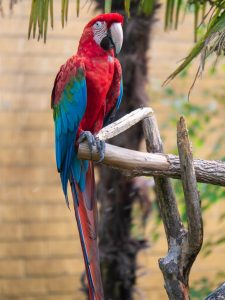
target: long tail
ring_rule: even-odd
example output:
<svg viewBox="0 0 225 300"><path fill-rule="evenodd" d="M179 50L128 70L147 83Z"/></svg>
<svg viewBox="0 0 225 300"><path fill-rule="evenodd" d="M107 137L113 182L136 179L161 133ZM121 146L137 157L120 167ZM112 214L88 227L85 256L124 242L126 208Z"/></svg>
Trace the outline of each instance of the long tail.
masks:
<svg viewBox="0 0 225 300"><path fill-rule="evenodd" d="M95 187L94 170L93 163L89 162L87 171L84 170L83 174L86 175L85 182L85 186L82 192L80 187L77 183L75 171L71 167L71 172L70 181L73 198L74 207L76 219L80 237L81 245L82 247L89 287L89 292L90 300L103 300L104 298L101 276L100 269L99 251L98 247L97 238L97 208L95 192Z"/></svg>

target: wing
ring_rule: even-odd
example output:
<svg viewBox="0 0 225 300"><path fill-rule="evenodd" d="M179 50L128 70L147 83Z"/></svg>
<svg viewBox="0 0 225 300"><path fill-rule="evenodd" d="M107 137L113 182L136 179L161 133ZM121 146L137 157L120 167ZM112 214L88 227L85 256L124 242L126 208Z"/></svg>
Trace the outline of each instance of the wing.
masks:
<svg viewBox="0 0 225 300"><path fill-rule="evenodd" d="M67 61L66 64L62 66L56 77L52 93L52 105L55 124L55 147L57 168L60 173L63 189L66 199L68 207L67 185L70 174L70 169L75 153L74 147L79 124L86 110L87 98L87 92L84 66L77 60L76 55Z"/></svg>
<svg viewBox="0 0 225 300"><path fill-rule="evenodd" d="M120 106L122 100L123 92L123 87L122 72L120 64L118 60L116 58L115 63L115 67L114 74L111 86L107 95L106 100L107 98L106 111L104 121L104 126L105 126L112 122L116 114L116 113Z"/></svg>

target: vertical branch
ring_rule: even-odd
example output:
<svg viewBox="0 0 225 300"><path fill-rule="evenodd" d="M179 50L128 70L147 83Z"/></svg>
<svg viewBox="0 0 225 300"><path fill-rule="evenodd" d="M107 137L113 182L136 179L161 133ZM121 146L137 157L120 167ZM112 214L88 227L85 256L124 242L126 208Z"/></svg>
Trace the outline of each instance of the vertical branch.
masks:
<svg viewBox="0 0 225 300"><path fill-rule="evenodd" d="M188 299L188 292L183 282L181 274L180 262L182 254L182 242L186 239L187 233L182 224L171 182L169 178L158 176L154 178L156 189L157 200L159 205L160 212L164 226L168 244L168 253L166 257L159 260L159 265L164 277L165 286L169 299L173 300L180 299ZM146 141L147 152L158 152L163 153L163 146L158 127L157 122L154 116L150 116L143 121L144 134Z"/></svg>
<svg viewBox="0 0 225 300"><path fill-rule="evenodd" d="M168 244L170 245L171 241L171 237L173 239L180 235L183 230L183 227L178 210L176 201L171 182L169 178L157 176L158 177L154 177L155 185L156 187L157 199L159 206L161 215L164 225L166 233ZM153 153L163 153L163 146L158 127L156 119L153 115L149 117L144 119L143 124L144 134L146 142L147 151Z"/></svg>
<svg viewBox="0 0 225 300"><path fill-rule="evenodd" d="M159 265L164 277L166 290L170 300L189 300L189 276L191 267L197 256L201 248L203 236L203 232L201 210L199 196L197 189L197 185L191 150L184 118L181 118L178 124L177 141L179 152L182 176L182 181L186 206L188 222L188 230L185 229L181 221L180 216L170 180L166 178L158 176L154 177L156 187L157 199L167 238L168 244L168 253L166 257L159 260ZM148 152L163 152L163 148L157 123L154 116L150 116L143 121L144 133Z"/></svg>
<svg viewBox="0 0 225 300"><path fill-rule="evenodd" d="M187 218L188 226L188 245L185 258L186 262L186 276L188 277L191 267L199 252L201 248L203 240L203 227L201 209L201 204L198 190L197 189L197 184L193 161L193 158L191 148L188 137L188 133L185 122L185 118L181 117L178 123L177 130L177 143L179 154L181 169L181 176L183 188L186 207ZM188 282L188 278L186 278L187 284Z"/></svg>

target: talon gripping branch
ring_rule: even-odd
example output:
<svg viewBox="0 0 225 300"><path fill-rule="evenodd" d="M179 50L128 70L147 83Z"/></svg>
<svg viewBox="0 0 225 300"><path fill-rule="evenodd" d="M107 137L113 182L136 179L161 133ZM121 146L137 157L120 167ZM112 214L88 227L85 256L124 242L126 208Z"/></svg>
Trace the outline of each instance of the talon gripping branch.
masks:
<svg viewBox="0 0 225 300"><path fill-rule="evenodd" d="M115 13L98 15L86 25L80 40L77 54L73 56L61 67L59 72L56 77L52 93L51 106L53 110L55 125L55 144L57 168L60 174L63 189L68 207L69 205L67 190L67 185L69 180L71 187L74 207L85 264L89 287L90 300L103 300L104 298L100 270L99 257L99 253L97 241L97 209L95 195L94 171L93 162L78 160L75 145L86 138L90 146L96 144L102 160L104 156L104 147L103 143L95 138L95 135L103 126L111 121L121 102L122 96L122 75L120 63L115 57L121 50L123 39L123 33L122 29L123 17Z"/></svg>

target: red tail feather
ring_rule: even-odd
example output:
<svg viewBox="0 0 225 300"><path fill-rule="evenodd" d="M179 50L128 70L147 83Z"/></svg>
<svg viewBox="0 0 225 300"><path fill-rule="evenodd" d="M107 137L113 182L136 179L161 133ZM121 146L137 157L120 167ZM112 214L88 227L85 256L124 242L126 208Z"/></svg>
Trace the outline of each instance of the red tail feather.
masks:
<svg viewBox="0 0 225 300"><path fill-rule="evenodd" d="M88 280L90 300L102 300L104 299L102 283L101 279L100 266L99 253L97 239L97 206L95 192L95 184L93 163L89 161L89 167L86 176L86 187L83 193L79 188L73 177L71 180L71 186L74 202L74 206L75 214L79 231L80 239L82 247L86 269L87 276Z"/></svg>

